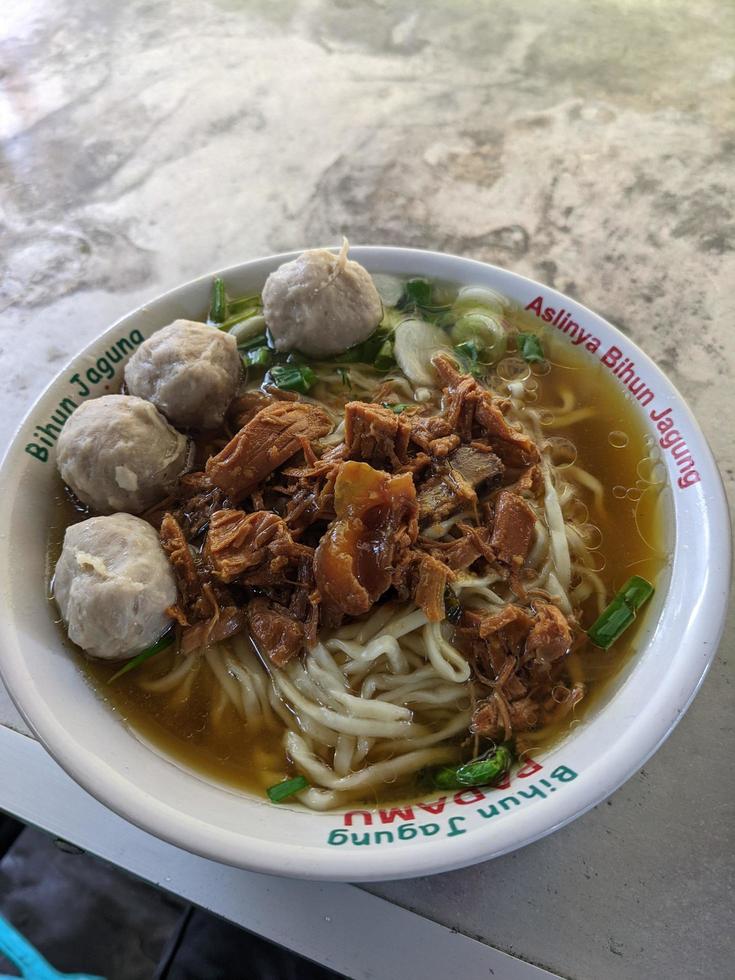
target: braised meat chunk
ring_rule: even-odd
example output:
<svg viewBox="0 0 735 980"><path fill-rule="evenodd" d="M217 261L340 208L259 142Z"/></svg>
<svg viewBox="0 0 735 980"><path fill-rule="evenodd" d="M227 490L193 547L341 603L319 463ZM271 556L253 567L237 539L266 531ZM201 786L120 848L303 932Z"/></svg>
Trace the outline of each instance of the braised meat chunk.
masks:
<svg viewBox="0 0 735 980"><path fill-rule="evenodd" d="M557 607L549 603L537 603L536 610L536 619L526 641L526 655L544 663L549 664L565 656L569 651L572 644L572 631L566 618Z"/></svg>
<svg viewBox="0 0 735 980"><path fill-rule="evenodd" d="M537 461L539 457L538 449L528 435L512 427L506 420L501 407L503 403L471 376L460 374L451 356L441 353L434 358L433 363L445 388L445 416L454 431L459 432L465 442L482 435L488 439L494 451L507 466L521 469Z"/></svg>
<svg viewBox="0 0 735 980"><path fill-rule="evenodd" d="M310 563L313 557L313 549L295 541L285 521L271 511L258 511L248 514L241 510L222 510L213 516L207 536L205 554L214 575L221 581L227 583L237 581L244 585L266 589L278 587L289 589L296 584L294 569L303 561Z"/></svg>
<svg viewBox="0 0 735 980"><path fill-rule="evenodd" d="M289 613L283 606L269 602L263 598L256 597L250 601L247 607L247 614L250 631L259 652L278 667L282 667L303 650L305 639L304 626Z"/></svg>
<svg viewBox="0 0 735 980"><path fill-rule="evenodd" d="M323 599L346 614L355 616L367 612L375 602L390 586L393 573L402 553L416 541L418 531L415 487L410 474L391 476L364 463L348 461L341 466L335 485L335 518L322 538L315 554L316 584Z"/></svg>
<svg viewBox="0 0 735 980"><path fill-rule="evenodd" d="M423 554L418 559L417 565L418 569L415 597L416 604L423 610L430 622L441 622L445 617L445 593L448 581L454 577L450 569L441 561L427 554Z"/></svg>
<svg viewBox="0 0 735 980"><path fill-rule="evenodd" d="M411 429L409 424L399 415L383 407L362 402L350 402L345 407L345 433L346 457L367 462L376 467L387 465L397 468L405 462L408 448Z"/></svg>
<svg viewBox="0 0 735 980"><path fill-rule="evenodd" d="M206 465L206 472L214 484L224 490L232 502L238 502L254 489L274 471L303 448L303 440L312 441L328 434L332 428L332 421L326 412L315 404L289 401L270 404L260 410L217 455L210 457Z"/></svg>
<svg viewBox="0 0 735 980"><path fill-rule="evenodd" d="M517 568L523 564L530 549L536 520L533 510L521 497L511 491L505 490L498 495L495 512L495 520L492 537L490 542L499 560L508 566Z"/></svg>

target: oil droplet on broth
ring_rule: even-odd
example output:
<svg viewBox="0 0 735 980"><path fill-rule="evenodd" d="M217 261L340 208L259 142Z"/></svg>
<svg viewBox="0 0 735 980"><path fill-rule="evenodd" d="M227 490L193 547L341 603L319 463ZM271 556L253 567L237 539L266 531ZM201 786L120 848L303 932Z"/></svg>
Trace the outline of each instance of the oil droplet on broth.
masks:
<svg viewBox="0 0 735 980"><path fill-rule="evenodd" d="M612 489L613 496L617 499L624 499L628 489L620 485L615 485Z"/></svg>

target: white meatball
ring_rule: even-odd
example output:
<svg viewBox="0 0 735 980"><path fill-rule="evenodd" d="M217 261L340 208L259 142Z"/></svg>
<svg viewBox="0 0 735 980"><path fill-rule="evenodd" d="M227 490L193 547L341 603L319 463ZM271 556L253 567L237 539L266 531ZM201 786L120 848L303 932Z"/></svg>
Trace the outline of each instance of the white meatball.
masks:
<svg viewBox="0 0 735 980"><path fill-rule="evenodd" d="M216 427L222 423L227 408L237 390L241 373L241 364L235 337L216 328L188 320L178 320L156 332L138 348L125 367L125 379L129 393L150 401L176 426L183 428L206 429Z"/></svg>
<svg viewBox="0 0 735 980"><path fill-rule="evenodd" d="M164 497L169 489L186 469L189 457L189 441L173 428L151 403L132 396L110 395L84 402L67 420L57 443L57 463L63 479L81 501L101 513L120 511L140 513Z"/></svg>
<svg viewBox="0 0 735 980"><path fill-rule="evenodd" d="M264 316L277 350L298 350L309 356L324 357L335 355L365 340L377 327L382 317L382 306L380 297L368 272L359 263L347 259L346 242L338 256L324 249L306 251L296 259L282 265L268 277L263 292Z"/></svg>
<svg viewBox="0 0 735 980"><path fill-rule="evenodd" d="M155 642L172 623L166 611L176 601L177 591L173 572L154 529L142 519L122 513L91 518L68 528L53 580L53 592L71 640L92 656L105 659L119 659L132 657Z"/></svg>

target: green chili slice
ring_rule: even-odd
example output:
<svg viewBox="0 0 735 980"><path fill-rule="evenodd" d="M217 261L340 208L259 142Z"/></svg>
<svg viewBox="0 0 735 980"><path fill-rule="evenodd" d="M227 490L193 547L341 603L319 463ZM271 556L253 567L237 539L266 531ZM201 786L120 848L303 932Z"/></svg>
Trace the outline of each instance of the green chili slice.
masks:
<svg viewBox="0 0 735 980"><path fill-rule="evenodd" d="M439 789L452 790L480 786L491 785L496 782L509 770L513 760L512 753L507 746L501 745L491 752L472 761L458 766L450 767L441 767L433 772L432 777L434 785Z"/></svg>
<svg viewBox="0 0 735 980"><path fill-rule="evenodd" d="M272 367L270 373L274 383L279 389L297 391L305 395L315 383L316 377L312 369L306 365L293 363L282 365L276 365Z"/></svg>
<svg viewBox="0 0 735 980"><path fill-rule="evenodd" d="M267 794L271 801L275 803L279 803L287 799L297 793L309 787L309 783L303 776L299 776L286 780L272 786L267 789Z"/></svg>
<svg viewBox="0 0 735 980"><path fill-rule="evenodd" d="M640 576L633 576L623 586L587 632L588 637L594 645L607 650L635 620L637 612L654 593L653 585Z"/></svg>
<svg viewBox="0 0 735 980"><path fill-rule="evenodd" d="M213 324L223 324L227 319L227 299L225 289L224 280L220 277L215 277L212 287L208 321Z"/></svg>
<svg viewBox="0 0 735 980"><path fill-rule="evenodd" d="M245 351L242 357L243 363L246 367L250 366L267 367L272 363L272 351L266 346L261 346L254 349Z"/></svg>

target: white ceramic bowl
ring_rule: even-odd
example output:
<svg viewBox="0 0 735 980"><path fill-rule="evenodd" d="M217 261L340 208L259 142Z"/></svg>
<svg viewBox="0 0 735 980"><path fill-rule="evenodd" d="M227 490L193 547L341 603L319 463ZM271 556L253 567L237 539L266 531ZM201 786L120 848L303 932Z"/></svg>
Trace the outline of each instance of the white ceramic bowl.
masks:
<svg viewBox="0 0 735 980"><path fill-rule="evenodd" d="M72 404L114 389L121 381L124 358L116 364L115 379L98 381L97 359L125 339L129 347L178 317L197 319L206 308L212 276L208 275L177 288L118 321L66 367L33 406L10 447L1 469L0 523L4 545L0 575L0 669L13 700L48 751L81 786L113 810L153 834L189 850L229 864L282 875L354 881L421 875L456 868L510 851L553 831L601 801L639 768L669 734L693 698L716 651L724 620L730 574L729 520L720 477L707 444L685 402L651 360L610 324L569 298L513 273L463 258L415 250L366 246L350 252L372 272L425 276L492 287L525 306L541 296L544 308L566 309L583 329L600 340L599 351L588 355L596 363L613 346L635 362L635 372L655 396L640 412L653 437L660 437L650 412L668 411L696 464L697 482L679 487L680 471L670 450L663 453L672 492L671 538L674 542L668 589L659 587L644 623L640 654L631 661L594 714L554 749L516 774L508 788L465 792L436 803L372 812L318 814L271 804L216 785L162 757L129 731L94 693L62 645L45 592L46 540L56 482L54 448L41 460L38 425L58 425ZM233 295L259 290L269 272L298 252L248 262L222 272Z"/></svg>

